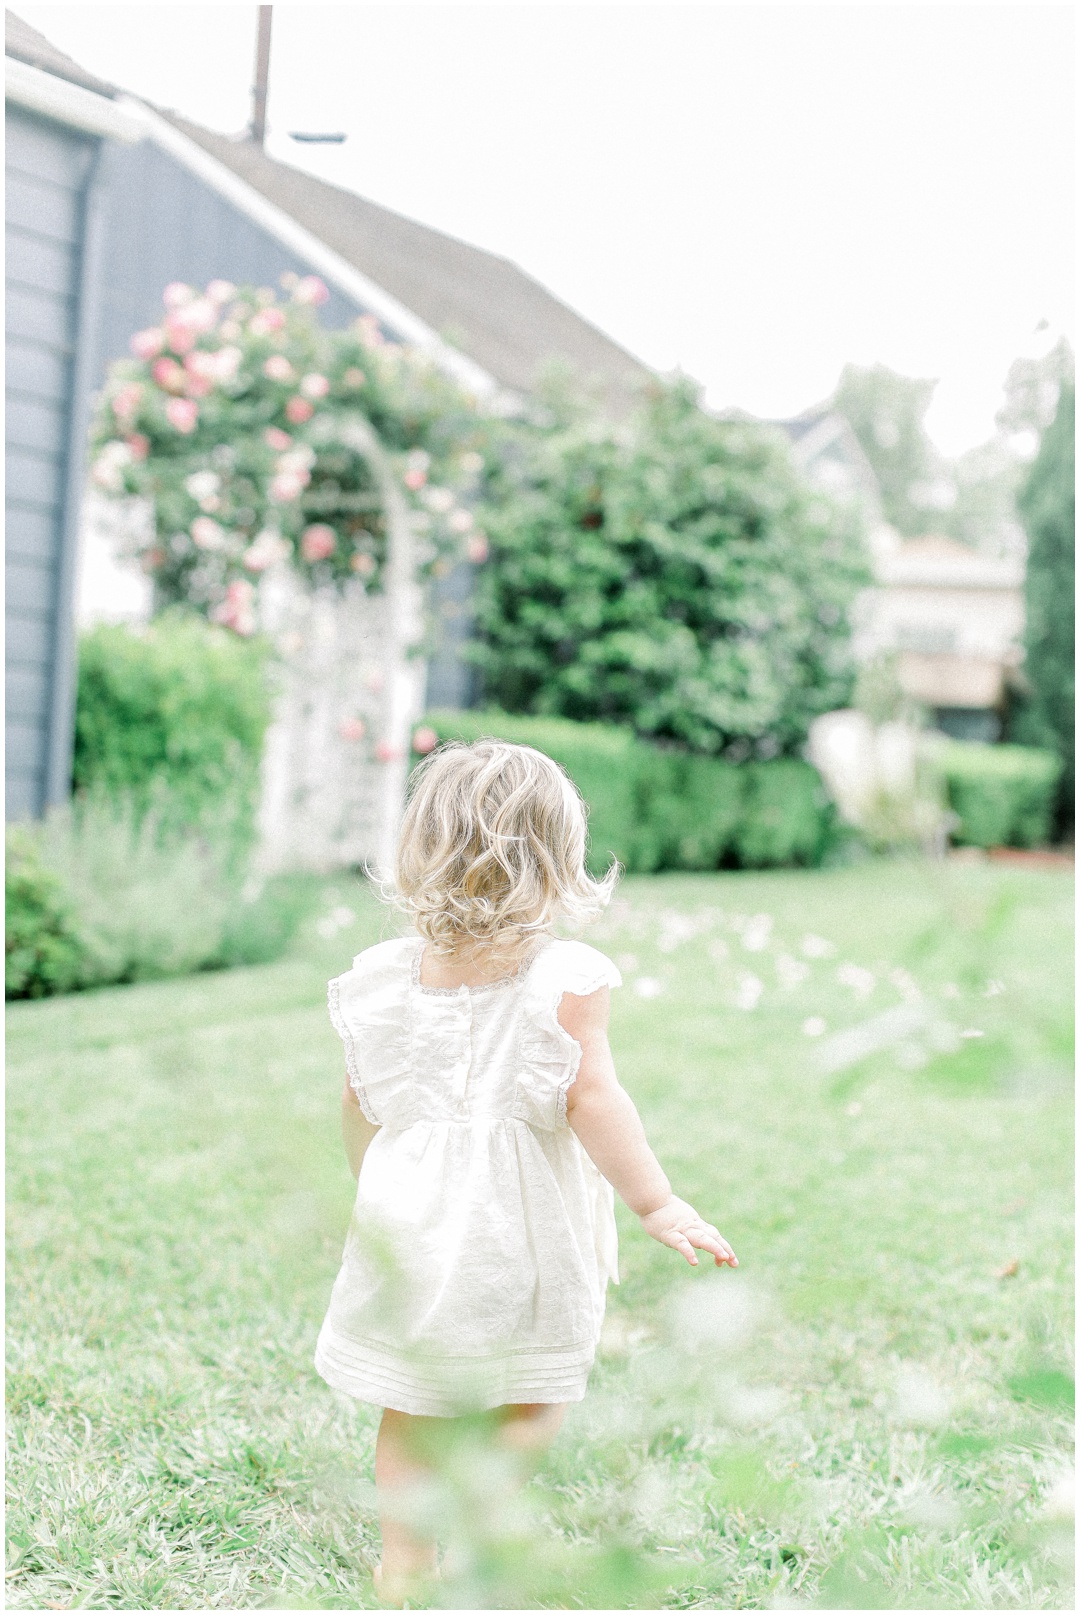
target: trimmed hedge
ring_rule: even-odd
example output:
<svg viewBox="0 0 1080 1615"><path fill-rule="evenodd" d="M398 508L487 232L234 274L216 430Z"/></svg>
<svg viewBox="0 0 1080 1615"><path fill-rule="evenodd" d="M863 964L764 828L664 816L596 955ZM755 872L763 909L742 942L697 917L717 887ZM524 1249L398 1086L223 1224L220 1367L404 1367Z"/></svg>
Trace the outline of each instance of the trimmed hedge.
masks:
<svg viewBox="0 0 1080 1615"><path fill-rule="evenodd" d="M940 765L948 804L960 819L952 838L961 844L984 847L1004 845L1031 847L1046 843L1051 832L1058 785L1064 764L1053 752L1015 745L992 745L954 740L940 749Z"/></svg>
<svg viewBox="0 0 1080 1615"><path fill-rule="evenodd" d="M535 747L562 765L573 778L589 808L590 867L602 873L613 856L630 872L819 864L834 840L836 819L817 772L809 764L793 759L738 764L649 745L626 728L489 712L445 711L429 714L425 720L441 740L473 741L486 736Z"/></svg>
<svg viewBox="0 0 1080 1615"><path fill-rule="evenodd" d="M264 643L248 641L182 611L168 611L143 630L102 624L83 636L80 643L73 774L76 793L101 795L144 812L152 808L166 830L211 829L244 847L253 839L263 738L271 715Z"/></svg>

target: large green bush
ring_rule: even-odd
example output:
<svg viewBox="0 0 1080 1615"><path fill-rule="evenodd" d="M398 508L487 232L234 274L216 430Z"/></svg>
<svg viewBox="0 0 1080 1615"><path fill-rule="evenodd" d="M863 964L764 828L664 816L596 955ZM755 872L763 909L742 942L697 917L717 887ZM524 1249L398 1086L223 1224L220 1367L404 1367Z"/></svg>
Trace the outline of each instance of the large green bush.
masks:
<svg viewBox="0 0 1080 1615"><path fill-rule="evenodd" d="M985 847L1007 845L1030 848L1047 842L1052 829L1054 805L1063 763L1051 752L1014 745L992 745L955 741L943 746L938 757L948 803L959 819L953 838L961 844Z"/></svg>
<svg viewBox="0 0 1080 1615"><path fill-rule="evenodd" d="M1074 740L1075 696L1075 467L1074 462L1075 386L1069 382L1062 386L1055 418L1042 436L1039 452L1017 501L1029 538L1026 591L1025 671L1032 693L1015 718L1012 731L1016 739L1052 748L1063 760L1059 809L1062 829L1067 829L1074 812L1075 775Z"/></svg>
<svg viewBox="0 0 1080 1615"><path fill-rule="evenodd" d="M261 751L270 713L264 644L243 639L190 614L168 611L144 629L100 625L84 636L80 645L73 773L76 793L103 793L117 802L132 802L140 812L154 806L165 831L197 826L221 830L241 845L251 840L257 803Z"/></svg>
<svg viewBox="0 0 1080 1615"><path fill-rule="evenodd" d="M5 895L5 997L41 997L69 990L79 983L85 952L76 929L71 903L58 876L43 861L39 838L32 829L17 825L8 830L6 840Z"/></svg>
<svg viewBox="0 0 1080 1615"><path fill-rule="evenodd" d="M499 713L500 712L433 712L426 720L441 740L473 741L485 735L535 747L561 764L574 779L589 809L590 867L601 873L614 857L631 873L668 869L705 870L721 867L763 867L820 863L833 839L834 815L815 769L795 758L737 764L653 745L636 737L626 728Z"/></svg>
<svg viewBox="0 0 1080 1615"><path fill-rule="evenodd" d="M290 941L310 896L305 882L283 878L264 883L246 879L234 865L231 847L201 833L167 831L157 814L97 793L53 814L42 824L14 826L7 834L6 883L7 905L6 997L22 998L266 961L280 955Z"/></svg>
<svg viewBox="0 0 1080 1615"><path fill-rule="evenodd" d="M693 387L682 383L656 388L635 420L622 431L565 407L543 422L505 424L489 466L484 514L492 556L477 578L473 656L482 671L488 701L510 711L616 724L699 753L768 758L798 750L813 716L846 703L851 683L848 610L867 570L856 519L805 490L777 433L754 423L716 419L702 408Z"/></svg>

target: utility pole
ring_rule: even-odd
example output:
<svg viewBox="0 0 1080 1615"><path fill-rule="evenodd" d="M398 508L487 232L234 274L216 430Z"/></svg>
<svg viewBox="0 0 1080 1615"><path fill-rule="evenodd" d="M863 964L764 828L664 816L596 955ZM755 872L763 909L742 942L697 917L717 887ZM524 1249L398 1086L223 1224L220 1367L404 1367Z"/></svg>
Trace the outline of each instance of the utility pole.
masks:
<svg viewBox="0 0 1080 1615"><path fill-rule="evenodd" d="M265 144L272 17L273 5L261 5L257 7L258 21L252 117L250 131L251 139L261 147Z"/></svg>

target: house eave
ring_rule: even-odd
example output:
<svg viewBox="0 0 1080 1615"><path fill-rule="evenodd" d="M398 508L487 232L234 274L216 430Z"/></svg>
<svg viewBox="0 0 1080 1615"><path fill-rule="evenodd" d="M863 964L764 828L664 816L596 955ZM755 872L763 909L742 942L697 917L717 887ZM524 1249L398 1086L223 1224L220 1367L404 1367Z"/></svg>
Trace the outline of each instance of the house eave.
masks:
<svg viewBox="0 0 1080 1615"><path fill-rule="evenodd" d="M10 56L5 56L5 99L27 110L95 136L113 139L126 144L135 144L146 138L147 128L139 103L121 104Z"/></svg>

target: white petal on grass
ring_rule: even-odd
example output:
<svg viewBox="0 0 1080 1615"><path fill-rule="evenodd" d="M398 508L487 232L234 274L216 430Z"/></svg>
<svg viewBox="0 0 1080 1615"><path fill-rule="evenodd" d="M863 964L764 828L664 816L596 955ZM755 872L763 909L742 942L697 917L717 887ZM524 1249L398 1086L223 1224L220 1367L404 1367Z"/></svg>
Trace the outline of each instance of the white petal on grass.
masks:
<svg viewBox="0 0 1080 1615"><path fill-rule="evenodd" d="M802 1024L802 1031L805 1036L815 1038L824 1034L827 1029L827 1021L821 1016L810 1016Z"/></svg>
<svg viewBox="0 0 1080 1615"><path fill-rule="evenodd" d="M655 977L643 976L635 979L633 983L633 991L640 997L644 999L652 999L658 997L665 991L664 984Z"/></svg>
<svg viewBox="0 0 1080 1615"><path fill-rule="evenodd" d="M749 919L742 931L742 945L746 951L757 952L763 951L768 945L773 925L773 916L760 912Z"/></svg>
<svg viewBox="0 0 1080 1615"><path fill-rule="evenodd" d="M922 996L921 991L914 979L905 969L897 967L889 973L889 981L901 994L905 1001L914 1002Z"/></svg>
<svg viewBox="0 0 1080 1615"><path fill-rule="evenodd" d="M787 954L779 954L775 960L777 974L782 986L786 989L793 989L807 979L811 971L807 964Z"/></svg>
<svg viewBox="0 0 1080 1615"><path fill-rule="evenodd" d="M355 912L344 904L335 908L328 917L341 929L351 926L356 920Z"/></svg>
<svg viewBox="0 0 1080 1615"><path fill-rule="evenodd" d="M747 972L742 972L739 977L735 1001L736 1007L743 1010L751 1011L756 1008L764 991L764 983L756 976Z"/></svg>
<svg viewBox="0 0 1080 1615"><path fill-rule="evenodd" d="M802 939L801 950L807 958L826 958L837 952L834 944L823 938L814 934L808 934Z"/></svg>
<svg viewBox="0 0 1080 1615"><path fill-rule="evenodd" d="M1059 1474L1045 1495L1042 1511L1044 1517L1053 1520L1072 1520L1075 1510L1075 1470L1067 1469Z"/></svg>
<svg viewBox="0 0 1080 1615"><path fill-rule="evenodd" d="M853 1118L857 1118L862 1112L862 1104L858 1101L854 1101L846 1107L846 1116Z"/></svg>
<svg viewBox="0 0 1080 1615"><path fill-rule="evenodd" d="M817 1059L820 1070L828 1076L855 1065L872 1053L903 1043L911 1044L912 1035L923 1030L927 1021L927 1012L923 1004L901 1004L867 1021L834 1034L819 1047Z"/></svg>
<svg viewBox="0 0 1080 1615"><path fill-rule="evenodd" d="M959 1035L960 1039L978 1039L986 1036L983 1030L974 1028L960 1030Z"/></svg>
<svg viewBox="0 0 1080 1615"><path fill-rule="evenodd" d="M996 979L988 981L983 993L984 998L989 998L1000 994L1005 991L1005 986L1003 982Z"/></svg>
<svg viewBox="0 0 1080 1615"><path fill-rule="evenodd" d="M842 985L848 987L854 991L859 999L865 999L872 993L876 985L876 977L872 971L849 962L845 962L838 967L836 974L837 981Z"/></svg>

